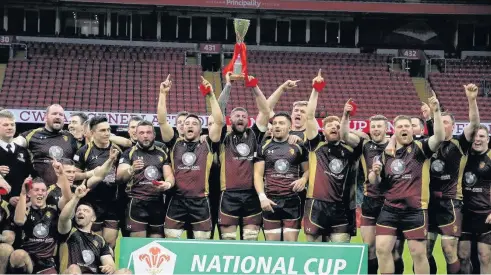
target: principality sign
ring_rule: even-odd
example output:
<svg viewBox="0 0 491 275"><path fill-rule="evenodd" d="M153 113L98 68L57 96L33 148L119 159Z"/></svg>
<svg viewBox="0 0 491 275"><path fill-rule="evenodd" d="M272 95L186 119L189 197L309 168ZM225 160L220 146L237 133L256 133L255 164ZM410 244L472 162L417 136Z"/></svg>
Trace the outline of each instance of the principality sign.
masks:
<svg viewBox="0 0 491 275"><path fill-rule="evenodd" d="M126 267L132 270L135 274L165 275L180 274L287 274L291 275L338 274L367 274L367 244L349 244L312 243L292 242L208 241L156 239L144 238L123 238L121 242L120 259L120 267Z"/></svg>

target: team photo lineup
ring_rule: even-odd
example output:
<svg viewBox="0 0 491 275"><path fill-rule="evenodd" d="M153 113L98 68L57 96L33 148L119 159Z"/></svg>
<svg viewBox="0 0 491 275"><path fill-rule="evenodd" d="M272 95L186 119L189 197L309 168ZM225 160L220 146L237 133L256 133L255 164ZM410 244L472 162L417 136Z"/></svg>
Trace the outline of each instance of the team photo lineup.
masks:
<svg viewBox="0 0 491 275"><path fill-rule="evenodd" d="M139 274L186 274L179 268L170 272L162 263L182 265L186 256L161 245L150 249L146 259L133 248L142 243L194 243L198 256L203 242L228 248L239 266L240 245L264 243L278 249L278 255L261 254L260 245L248 247L252 256L286 258L281 249L298 249L301 243L340 253L339 259L359 257L344 247L357 246L363 249L357 274L491 274L491 11L491 2L484 0L343 0L250 0L198 1L188 0L34 1L8 0L0 6L0 150L0 274ZM308 274L338 274L329 254L316 256L327 264ZM205 270L206 255L224 256L210 247L200 263ZM136 269L134 259L148 265L148 269ZM254 265L250 274L261 273ZM136 245L124 247L124 240Z"/></svg>

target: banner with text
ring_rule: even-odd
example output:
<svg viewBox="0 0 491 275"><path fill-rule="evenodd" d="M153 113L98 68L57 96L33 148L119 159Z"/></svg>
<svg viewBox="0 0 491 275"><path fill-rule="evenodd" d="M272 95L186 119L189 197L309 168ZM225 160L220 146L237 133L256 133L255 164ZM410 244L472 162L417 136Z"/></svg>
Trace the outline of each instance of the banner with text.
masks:
<svg viewBox="0 0 491 275"><path fill-rule="evenodd" d="M156 126L158 126L157 114L141 113L129 113L107 112L85 112L89 118L100 115L106 116L110 125L113 126L127 126L128 123L131 117L136 116L140 116L145 120L152 122ZM16 119L16 122L23 123L44 123L45 110L14 109L9 109L14 115ZM362 131L369 133L369 120L350 120L350 129ZM469 122L455 122L454 135L462 134L464 128ZM167 119L172 128L176 126L177 114L168 114ZM208 120L208 116L199 116L203 128L207 128ZM65 123L69 122L72 111L65 111ZM388 132L390 135L393 131L393 125L390 121ZM255 118L249 118L249 127L255 122ZM317 120L319 124L319 130L322 126L322 119L318 118ZM491 123L481 123L488 127L491 131ZM230 120L227 116L227 124L230 125Z"/></svg>
<svg viewBox="0 0 491 275"><path fill-rule="evenodd" d="M177 240L142 238L123 238L121 242L120 259L120 268L129 268L136 274L149 274L153 275L164 274L168 275L177 274L288 274L293 275L336 274L367 274L367 257L368 249L366 244L339 244L288 242L211 241Z"/></svg>

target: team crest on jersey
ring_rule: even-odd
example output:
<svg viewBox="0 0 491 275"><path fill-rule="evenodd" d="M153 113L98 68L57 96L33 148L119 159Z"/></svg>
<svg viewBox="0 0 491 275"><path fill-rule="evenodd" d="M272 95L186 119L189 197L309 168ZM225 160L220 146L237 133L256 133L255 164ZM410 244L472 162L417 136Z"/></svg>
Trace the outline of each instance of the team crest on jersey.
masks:
<svg viewBox="0 0 491 275"><path fill-rule="evenodd" d="M82 252L82 256L85 263L85 264L89 265L93 263L95 259L95 257L94 253L90 250L83 250Z"/></svg>
<svg viewBox="0 0 491 275"><path fill-rule="evenodd" d="M236 149L239 154L244 157L249 155L250 153L250 147L248 145L244 143L241 143L236 145Z"/></svg>
<svg viewBox="0 0 491 275"><path fill-rule="evenodd" d="M434 172L442 172L444 170L445 164L442 160L436 159L438 160L433 161L431 165L431 170Z"/></svg>
<svg viewBox="0 0 491 275"><path fill-rule="evenodd" d="M63 149L59 146L54 145L56 146L50 146L48 153L49 151L49 156L57 160L60 160L63 156Z"/></svg>
<svg viewBox="0 0 491 275"><path fill-rule="evenodd" d="M145 168L144 173L145 178L150 181L155 180L159 177L159 173L157 167L153 166L149 166Z"/></svg>
<svg viewBox="0 0 491 275"><path fill-rule="evenodd" d="M485 164L486 166L485 162L482 161L481 163L480 161L479 168L482 169L485 167Z"/></svg>
<svg viewBox="0 0 491 275"><path fill-rule="evenodd" d="M47 237L49 233L49 229L48 226L42 223L40 223L36 225L33 230L33 235L37 238L43 238Z"/></svg>
<svg viewBox="0 0 491 275"><path fill-rule="evenodd" d="M293 155L294 155L295 151L292 147L289 151L290 154Z"/></svg>
<svg viewBox="0 0 491 275"><path fill-rule="evenodd" d="M52 217L51 216L51 212L48 212L44 215L48 218Z"/></svg>
<svg viewBox="0 0 491 275"><path fill-rule="evenodd" d="M410 147L408 147L407 150L408 153L411 153L412 152L412 148Z"/></svg>
<svg viewBox="0 0 491 275"><path fill-rule="evenodd" d="M161 162L165 161L164 160L162 156L159 156L159 161Z"/></svg>
<svg viewBox="0 0 491 275"><path fill-rule="evenodd" d="M329 162L329 168L331 172L336 174L340 173L343 169L344 168L343 165L342 161L336 158L335 158Z"/></svg>
<svg viewBox="0 0 491 275"><path fill-rule="evenodd" d="M470 187L474 186L477 181L477 178L475 174L471 172L467 172L464 174L465 180L465 185L469 187Z"/></svg>
<svg viewBox="0 0 491 275"><path fill-rule="evenodd" d="M276 161L274 165L275 167L276 172L281 173L287 173L289 169L290 165L288 161L284 159L280 159Z"/></svg>
<svg viewBox="0 0 491 275"><path fill-rule="evenodd" d="M188 166L192 166L195 162L197 158L195 153L191 152L187 152L182 155L182 161L184 165Z"/></svg>
<svg viewBox="0 0 491 275"><path fill-rule="evenodd" d="M68 140L68 136L63 136L63 138L65 141L66 143Z"/></svg>
<svg viewBox="0 0 491 275"><path fill-rule="evenodd" d="M403 174L406 168L406 167L405 163L401 160L399 159L395 159L391 164L390 166L392 174L399 175Z"/></svg>
<svg viewBox="0 0 491 275"><path fill-rule="evenodd" d="M25 162L25 159L23 153L19 153L18 156L18 158L17 159L22 162Z"/></svg>

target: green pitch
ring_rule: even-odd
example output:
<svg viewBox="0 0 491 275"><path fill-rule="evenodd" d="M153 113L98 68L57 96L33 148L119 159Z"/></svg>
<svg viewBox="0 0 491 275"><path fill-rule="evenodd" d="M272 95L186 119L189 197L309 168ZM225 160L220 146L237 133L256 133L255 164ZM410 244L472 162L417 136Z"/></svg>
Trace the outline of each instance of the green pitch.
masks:
<svg viewBox="0 0 491 275"><path fill-rule="evenodd" d="M446 274L446 265L444 257L441 249L440 240L439 236L434 249L434 257L436 261L438 269L438 274ZM406 243L403 254L405 269L404 274L413 274L412 267L412 260ZM115 251L116 265L119 266L119 238L117 244ZM362 243L361 236L358 230L358 235L350 240L353 243ZM299 241L304 243L306 240L304 233L300 230ZM264 236L260 233L259 240L264 240ZM215 235L215 239L218 240L218 233L216 230ZM182 238L184 239L186 238L186 234L184 233Z"/></svg>

